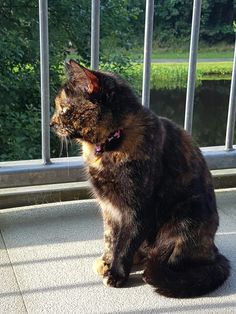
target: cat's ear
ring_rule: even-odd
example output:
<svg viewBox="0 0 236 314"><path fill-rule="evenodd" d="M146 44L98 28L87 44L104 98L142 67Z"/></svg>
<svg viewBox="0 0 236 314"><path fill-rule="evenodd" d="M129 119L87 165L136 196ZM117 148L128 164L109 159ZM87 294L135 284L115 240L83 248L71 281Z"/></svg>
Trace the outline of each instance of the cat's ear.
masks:
<svg viewBox="0 0 236 314"><path fill-rule="evenodd" d="M66 69L69 79L74 85L78 85L80 89L87 92L91 94L98 91L99 89L99 81L97 77L93 72L86 68L82 66L73 60L67 60L65 64Z"/></svg>

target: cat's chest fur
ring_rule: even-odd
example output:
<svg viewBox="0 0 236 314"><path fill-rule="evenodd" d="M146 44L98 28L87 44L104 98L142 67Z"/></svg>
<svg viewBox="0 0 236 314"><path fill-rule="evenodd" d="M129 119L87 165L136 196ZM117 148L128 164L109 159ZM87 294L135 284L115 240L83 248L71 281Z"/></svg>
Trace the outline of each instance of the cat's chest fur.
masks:
<svg viewBox="0 0 236 314"><path fill-rule="evenodd" d="M119 189L120 185L121 177L120 179L121 173L122 163L124 163L126 158L123 153L110 153L106 157L106 152L103 156L99 155L96 155L95 150L93 145L89 143L83 143L83 156L85 163L87 167L87 171L90 179L93 185L96 190L104 195L108 193L108 191L116 192L116 189ZM104 192L107 190L107 193Z"/></svg>
<svg viewBox="0 0 236 314"><path fill-rule="evenodd" d="M125 154L116 152L117 153L106 153L101 156L98 156L95 154L94 145L87 143L83 143L83 156L86 166L89 178L92 184L93 189L100 204L102 203L107 204L112 205L116 212L118 208L127 207L127 201L130 196L129 194L133 192L131 188L128 192L127 190L127 185L129 185L129 176L127 167L125 165L127 161L127 157Z"/></svg>

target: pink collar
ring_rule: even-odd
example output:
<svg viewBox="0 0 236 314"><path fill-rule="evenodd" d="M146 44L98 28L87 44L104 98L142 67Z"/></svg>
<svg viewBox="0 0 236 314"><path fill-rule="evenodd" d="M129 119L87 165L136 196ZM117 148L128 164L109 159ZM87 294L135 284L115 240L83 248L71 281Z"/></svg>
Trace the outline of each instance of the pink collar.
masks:
<svg viewBox="0 0 236 314"><path fill-rule="evenodd" d="M120 130L117 130L113 133L111 133L105 142L101 144L96 144L95 147L95 154L97 155L102 154L105 150L106 152L106 147L109 145L115 144L116 141L120 139L123 133L123 129L118 129Z"/></svg>

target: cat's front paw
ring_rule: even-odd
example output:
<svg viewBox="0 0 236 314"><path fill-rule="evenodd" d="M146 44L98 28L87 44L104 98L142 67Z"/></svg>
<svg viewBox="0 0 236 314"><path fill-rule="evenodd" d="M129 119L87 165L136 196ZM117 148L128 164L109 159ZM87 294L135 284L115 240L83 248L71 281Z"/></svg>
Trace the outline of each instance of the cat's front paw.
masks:
<svg viewBox="0 0 236 314"><path fill-rule="evenodd" d="M127 281L127 277L125 276L123 276L111 270L109 270L104 274L103 283L104 285L110 287L122 287L125 283Z"/></svg>
<svg viewBox="0 0 236 314"><path fill-rule="evenodd" d="M93 265L93 271L97 274L101 276L105 276L103 275L108 271L109 267L109 265L101 258L100 258L96 260Z"/></svg>

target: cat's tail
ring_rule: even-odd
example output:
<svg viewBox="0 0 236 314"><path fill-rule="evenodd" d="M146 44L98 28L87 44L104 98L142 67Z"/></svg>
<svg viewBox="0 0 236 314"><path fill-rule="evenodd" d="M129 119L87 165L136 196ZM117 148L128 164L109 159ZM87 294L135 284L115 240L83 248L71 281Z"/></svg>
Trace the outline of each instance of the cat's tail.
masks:
<svg viewBox="0 0 236 314"><path fill-rule="evenodd" d="M181 265L183 267L174 268L166 263L160 262L157 255L151 255L147 261L145 268L143 277L144 281L154 286L157 292L164 296L176 298L192 298L206 294L218 288L228 277L230 273L230 265L228 260L224 256L219 253L217 253L215 260L210 263L200 264L198 263Z"/></svg>

